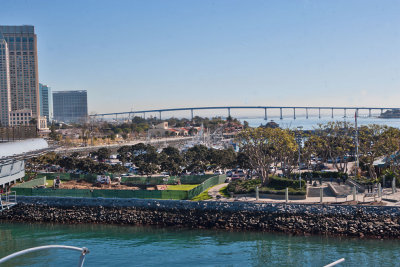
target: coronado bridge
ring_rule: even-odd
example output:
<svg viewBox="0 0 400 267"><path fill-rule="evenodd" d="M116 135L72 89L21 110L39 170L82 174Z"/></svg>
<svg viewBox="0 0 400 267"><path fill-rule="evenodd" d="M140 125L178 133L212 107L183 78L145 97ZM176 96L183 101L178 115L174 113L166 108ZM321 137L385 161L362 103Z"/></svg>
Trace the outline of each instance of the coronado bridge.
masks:
<svg viewBox="0 0 400 267"><path fill-rule="evenodd" d="M340 107L318 106L211 106L209 107L194 107L174 108L158 109L140 110L121 112L94 114L88 115L91 117L97 119L108 117L115 117L116 119L120 116L128 115L129 116L136 116L141 115L145 118L147 114L159 114L158 118L162 120L162 114L185 111L190 112L191 119L193 120L196 111L213 110L226 110L229 118L231 115L231 110L241 110L245 109L250 110L259 110L263 112L264 119L268 120L268 112L273 110L278 111L282 120L284 112L292 115L294 120L296 117L296 112L300 110L304 112L306 118L308 119L310 111L317 111L320 119L321 117L321 111L329 111L332 118L334 117L334 111L341 110L343 111L343 117L347 117L348 112L353 112L367 111L370 118L373 111L379 111L381 115L386 110L400 109L397 107L364 107L350 106L346 107L344 106Z"/></svg>

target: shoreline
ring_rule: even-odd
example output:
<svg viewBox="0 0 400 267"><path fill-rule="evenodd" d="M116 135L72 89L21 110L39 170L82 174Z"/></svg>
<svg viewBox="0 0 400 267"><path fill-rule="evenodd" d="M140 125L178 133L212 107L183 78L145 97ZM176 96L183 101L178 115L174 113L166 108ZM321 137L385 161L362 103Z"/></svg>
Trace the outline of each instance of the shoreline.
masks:
<svg viewBox="0 0 400 267"><path fill-rule="evenodd" d="M302 204L252 203L224 202L199 202L164 200L114 199L102 199L25 197L15 206L0 213L0 220L8 222L23 222L27 223L38 222L68 224L102 224L171 227L193 229L218 229L232 231L252 231L290 234L296 236L320 235L356 238L395 239L400 239L400 207L374 206L328 205Z"/></svg>

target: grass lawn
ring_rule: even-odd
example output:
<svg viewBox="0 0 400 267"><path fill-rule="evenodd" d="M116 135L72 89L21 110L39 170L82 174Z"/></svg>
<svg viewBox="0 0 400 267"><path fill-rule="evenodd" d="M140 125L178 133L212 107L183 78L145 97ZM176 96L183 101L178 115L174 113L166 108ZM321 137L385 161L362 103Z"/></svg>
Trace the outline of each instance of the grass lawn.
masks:
<svg viewBox="0 0 400 267"><path fill-rule="evenodd" d="M223 187L219 190L219 192L222 196L226 198L230 198L230 196L227 190L227 186Z"/></svg>
<svg viewBox="0 0 400 267"><path fill-rule="evenodd" d="M169 185L167 186L167 190L187 190L187 191L192 189L198 186L198 185L194 184L196 185L182 184L184 185Z"/></svg>
<svg viewBox="0 0 400 267"><path fill-rule="evenodd" d="M53 187L53 181L54 183L53 179L46 179L46 187L51 188L49 187Z"/></svg>
<svg viewBox="0 0 400 267"><path fill-rule="evenodd" d="M190 200L195 201L201 201L205 200L212 199L212 198L208 193L209 190L214 187L217 186L218 185L213 186L209 188L197 196Z"/></svg>

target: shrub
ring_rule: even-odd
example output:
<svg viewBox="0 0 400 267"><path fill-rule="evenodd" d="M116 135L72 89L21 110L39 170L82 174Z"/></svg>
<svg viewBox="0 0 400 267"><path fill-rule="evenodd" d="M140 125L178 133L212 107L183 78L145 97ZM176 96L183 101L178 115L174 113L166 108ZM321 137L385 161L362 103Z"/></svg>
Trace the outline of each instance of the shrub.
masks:
<svg viewBox="0 0 400 267"><path fill-rule="evenodd" d="M301 191L299 188L300 185L298 180L296 180L285 178L275 177L271 177L270 182L267 186L261 187L261 179L243 180L237 180L230 183L227 187L227 192L232 192L236 194L246 194L255 192L257 185L260 193L275 194L285 194L285 188L288 187L290 195L297 195L295 194L304 195L306 192L306 184L303 180Z"/></svg>

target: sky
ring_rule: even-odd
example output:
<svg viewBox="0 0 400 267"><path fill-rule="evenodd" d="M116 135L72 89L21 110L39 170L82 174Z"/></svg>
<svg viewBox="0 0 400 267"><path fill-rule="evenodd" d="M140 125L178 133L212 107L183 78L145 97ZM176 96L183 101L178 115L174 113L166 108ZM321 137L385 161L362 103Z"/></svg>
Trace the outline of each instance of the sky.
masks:
<svg viewBox="0 0 400 267"><path fill-rule="evenodd" d="M160 0L126 0L54 0L50 1L34 0L0 0L0 25L34 25L38 40L39 81L51 87L53 91L66 90L88 90L89 114L161 108L240 105L280 106L284 105L319 106L383 106L400 107L400 1L382 0L339 0L331 1L309 0L247 0L194 0L190 1Z"/></svg>

